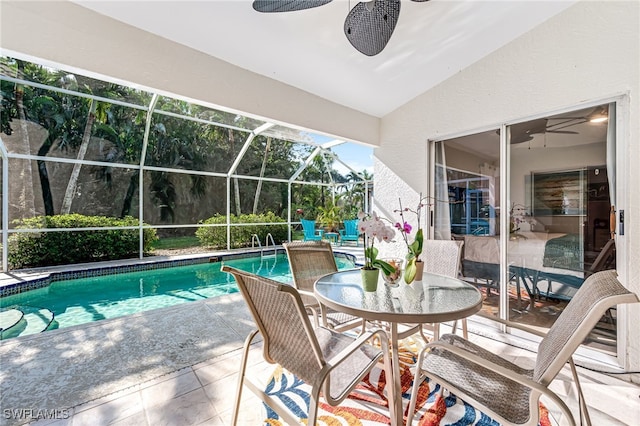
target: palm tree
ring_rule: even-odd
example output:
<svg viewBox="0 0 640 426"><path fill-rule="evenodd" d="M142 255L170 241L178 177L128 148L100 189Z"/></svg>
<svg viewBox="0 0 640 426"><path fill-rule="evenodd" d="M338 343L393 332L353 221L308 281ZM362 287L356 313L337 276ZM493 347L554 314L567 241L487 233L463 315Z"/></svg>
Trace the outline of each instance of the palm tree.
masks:
<svg viewBox="0 0 640 426"><path fill-rule="evenodd" d="M90 141L93 127L96 121L103 123L106 119L106 112L110 105L103 102L98 102L90 98L89 103L88 114L85 125L81 143L77 155L77 160L81 161L84 160ZM62 214L66 214L70 213L74 195L76 192L77 184L82 165L79 163L75 163L65 192L60 212ZM100 93L101 97L107 95L107 93Z"/></svg>
<svg viewBox="0 0 640 426"><path fill-rule="evenodd" d="M31 154L31 149L27 124L27 119L24 104L24 85L19 83L15 83L13 94L8 90L2 89L2 130L6 135L11 135L12 131L11 124L11 117L16 116L19 118L20 134L22 143L15 147L16 153L23 154ZM21 161L18 170L13 172L19 181L23 183L20 187L20 192L17 197L25 215L30 216L35 215L35 202L33 180L32 161ZM24 71L25 65L24 61L16 60L13 64L7 63L3 60L3 68L10 69L15 68L16 77L21 78L24 76ZM16 104L11 105L12 101Z"/></svg>
<svg viewBox="0 0 640 426"><path fill-rule="evenodd" d="M254 201L252 212L254 214L258 213L257 212L258 203L262 186L262 179L264 176L267 161L269 157L269 153L271 144L271 137L266 137L266 143L264 151L264 154L259 176L260 178L257 183L257 187L255 192Z"/></svg>

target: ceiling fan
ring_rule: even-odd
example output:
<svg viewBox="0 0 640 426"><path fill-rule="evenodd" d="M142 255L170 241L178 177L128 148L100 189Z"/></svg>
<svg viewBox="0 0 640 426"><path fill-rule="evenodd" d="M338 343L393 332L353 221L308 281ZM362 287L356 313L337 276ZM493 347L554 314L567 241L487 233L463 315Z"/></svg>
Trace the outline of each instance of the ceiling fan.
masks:
<svg viewBox="0 0 640 426"><path fill-rule="evenodd" d="M531 141L535 134L544 134L548 133L565 134L580 134L580 132L566 129L586 123L590 123L593 125L600 125L608 121L608 105L599 106L550 117L537 119L526 122L511 125L511 144L516 144Z"/></svg>
<svg viewBox="0 0 640 426"><path fill-rule="evenodd" d="M549 124L549 119L545 118L538 119L526 122L514 124L510 126L511 132L510 144L518 144L532 140L535 134L555 133L560 134L578 134L578 131L562 130L564 128L579 124L578 120L583 120L580 118L572 118L560 119L565 121L557 123Z"/></svg>
<svg viewBox="0 0 640 426"><path fill-rule="evenodd" d="M390 39L399 17L400 7L400 0L373 0L365 2L359 2L349 11L344 24L344 32L350 43L360 52L368 56L374 56L382 51ZM256 11L267 13L296 11L313 8L327 4L333 0L253 0L253 7ZM430 0L411 0L417 2L425 2Z"/></svg>

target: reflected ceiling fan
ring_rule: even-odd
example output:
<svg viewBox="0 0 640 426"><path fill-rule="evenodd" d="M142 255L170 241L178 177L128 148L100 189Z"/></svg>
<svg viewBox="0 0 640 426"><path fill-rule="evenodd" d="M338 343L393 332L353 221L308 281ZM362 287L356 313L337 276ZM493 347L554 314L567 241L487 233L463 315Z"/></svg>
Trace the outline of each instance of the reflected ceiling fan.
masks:
<svg viewBox="0 0 640 426"><path fill-rule="evenodd" d="M366 2L359 2L349 11L344 24L344 32L350 43L360 52L368 56L374 56L382 51L390 39L399 17L400 7L400 0L374 0ZM267 13L297 11L313 8L327 4L333 0L253 0L253 7L256 11ZM430 0L411 0L417 2L425 2Z"/></svg>
<svg viewBox="0 0 640 426"><path fill-rule="evenodd" d="M567 135L577 135L581 133L573 130L565 130L563 129L590 121L587 117L559 117L557 118L540 118L522 123L513 124L510 126L511 130L511 144L517 144L531 141L534 135L541 135L547 133L557 133ZM548 120L553 120L558 122L550 124ZM496 133L500 134L500 128Z"/></svg>
<svg viewBox="0 0 640 426"><path fill-rule="evenodd" d="M594 108L590 108L579 111L574 111L566 115L560 115L532 120L527 122L519 123L511 125L511 144L516 144L531 141L535 134L544 134L548 133L565 134L580 134L580 132L566 129L586 123L592 123L596 125L608 122L608 106L604 105Z"/></svg>
<svg viewBox="0 0 640 426"><path fill-rule="evenodd" d="M510 144L517 144L527 142L533 139L535 134L555 133L558 134L577 134L580 132L562 129L588 121L585 119L568 117L570 118L563 118L561 122L550 125L549 123L549 119L543 118L521 123L514 124L510 126L511 132Z"/></svg>

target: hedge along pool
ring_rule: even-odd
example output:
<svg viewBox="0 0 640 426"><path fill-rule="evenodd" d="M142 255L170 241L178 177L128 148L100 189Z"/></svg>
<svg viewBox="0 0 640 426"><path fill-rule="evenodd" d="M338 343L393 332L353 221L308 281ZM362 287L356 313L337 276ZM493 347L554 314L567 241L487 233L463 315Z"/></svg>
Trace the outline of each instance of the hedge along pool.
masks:
<svg viewBox="0 0 640 426"><path fill-rule="evenodd" d="M53 280L48 286L0 298L0 337L3 339L133 314L140 312L237 292L238 288L232 276L220 271L221 261L210 262L205 258L202 263L80 278L76 279ZM221 259L228 265L286 283L292 281L291 274L286 254L280 253L274 256L257 256ZM336 260L339 269L347 269L355 266L353 257L336 254Z"/></svg>

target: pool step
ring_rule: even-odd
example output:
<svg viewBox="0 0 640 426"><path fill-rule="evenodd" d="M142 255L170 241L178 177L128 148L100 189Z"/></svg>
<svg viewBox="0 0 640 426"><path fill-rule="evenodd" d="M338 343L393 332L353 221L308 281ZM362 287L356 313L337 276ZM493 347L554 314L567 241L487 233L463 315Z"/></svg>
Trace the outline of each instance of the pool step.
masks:
<svg viewBox="0 0 640 426"><path fill-rule="evenodd" d="M0 340L42 332L48 329L54 321L54 313L48 309L29 306L15 306L10 308L0 311Z"/></svg>
<svg viewBox="0 0 640 426"><path fill-rule="evenodd" d="M11 308L0 312L0 333L6 330L10 329L20 322L23 318L24 314L20 309Z"/></svg>

